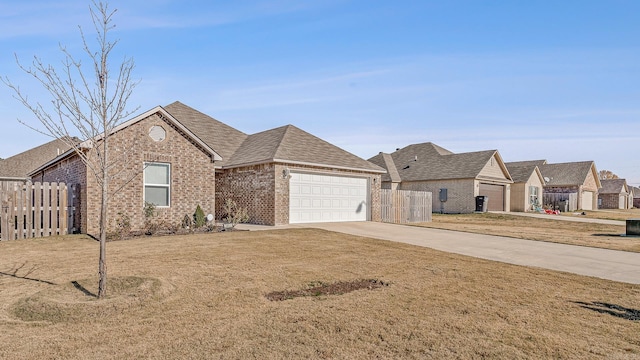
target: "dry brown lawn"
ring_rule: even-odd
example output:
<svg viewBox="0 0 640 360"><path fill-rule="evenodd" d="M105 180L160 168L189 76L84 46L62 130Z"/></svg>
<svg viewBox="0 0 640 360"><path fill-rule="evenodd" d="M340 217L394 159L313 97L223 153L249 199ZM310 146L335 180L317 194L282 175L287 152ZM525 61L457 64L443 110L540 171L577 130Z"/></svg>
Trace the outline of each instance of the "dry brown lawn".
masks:
<svg viewBox="0 0 640 360"><path fill-rule="evenodd" d="M552 242L635 252L640 252L640 237L630 237L622 236L626 231L626 226L622 226L535 218L498 213L475 213L471 214L433 214L433 221L429 223L422 223L418 226L503 236L518 238Z"/></svg>
<svg viewBox="0 0 640 360"><path fill-rule="evenodd" d="M551 271L504 264L400 244L311 229L295 229L258 232L236 232L135 239L108 243L109 299L95 300L98 244L83 236L0 242L0 359L133 359L362 358L395 358L588 359L640 359L640 286ZM264 295L275 291L296 290L360 279L376 279L386 286L333 295L304 296L282 301L269 301Z"/></svg>
<svg viewBox="0 0 640 360"><path fill-rule="evenodd" d="M629 219L636 219L640 218L640 209L635 208L633 209L603 209L595 211L584 211L585 215L580 215L579 217L613 220L618 220L623 221ZM582 214L583 210L578 212L561 213L561 215L574 217L578 214Z"/></svg>

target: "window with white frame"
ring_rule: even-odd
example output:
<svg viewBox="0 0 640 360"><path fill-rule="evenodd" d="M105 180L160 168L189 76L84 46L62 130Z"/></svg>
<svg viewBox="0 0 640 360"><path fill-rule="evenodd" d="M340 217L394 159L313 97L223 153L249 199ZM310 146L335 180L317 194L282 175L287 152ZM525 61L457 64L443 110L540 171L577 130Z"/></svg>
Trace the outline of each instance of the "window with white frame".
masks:
<svg viewBox="0 0 640 360"><path fill-rule="evenodd" d="M144 163L144 201L151 203L159 207L170 207L170 164L166 163Z"/></svg>
<svg viewBox="0 0 640 360"><path fill-rule="evenodd" d="M529 189L529 199L530 204L534 205L538 204L539 194L539 188L534 186L530 186Z"/></svg>

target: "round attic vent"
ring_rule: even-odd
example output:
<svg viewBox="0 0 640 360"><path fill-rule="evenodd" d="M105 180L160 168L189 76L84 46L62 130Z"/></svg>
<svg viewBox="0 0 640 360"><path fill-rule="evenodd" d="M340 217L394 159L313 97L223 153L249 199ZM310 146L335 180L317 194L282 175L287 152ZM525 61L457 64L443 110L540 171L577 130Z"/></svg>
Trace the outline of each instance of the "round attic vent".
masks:
<svg viewBox="0 0 640 360"><path fill-rule="evenodd" d="M151 127L149 131L149 135L154 141L159 142L165 139L166 137L166 132L164 128L160 126L156 125L156 126Z"/></svg>

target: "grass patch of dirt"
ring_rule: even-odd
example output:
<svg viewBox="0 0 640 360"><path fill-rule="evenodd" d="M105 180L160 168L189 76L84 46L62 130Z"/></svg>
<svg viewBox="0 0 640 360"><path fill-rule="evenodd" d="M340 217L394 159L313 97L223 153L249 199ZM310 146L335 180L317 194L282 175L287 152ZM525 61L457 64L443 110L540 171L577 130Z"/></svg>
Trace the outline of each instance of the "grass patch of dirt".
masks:
<svg viewBox="0 0 640 360"><path fill-rule="evenodd" d="M418 224L417 226L502 236L532 240L544 241L567 244L636 252L640 252L640 238L622 236L626 231L625 226L544 219L497 213L474 213L472 214L433 214L432 222Z"/></svg>
<svg viewBox="0 0 640 360"><path fill-rule="evenodd" d="M2 332L1 359L147 359L346 358L523 359L542 358L569 359L640 358L640 322L631 316L640 310L640 286L552 271L493 262L419 247L312 229L279 230L214 233L135 239L107 244L108 278L107 299L98 301L73 285L73 280L90 293L95 293L99 243L82 236L0 242L0 328ZM351 281L355 279L375 279L392 285L380 289L345 292L338 296L305 296L286 301L269 301L264 294L283 289L305 289ZM40 309L45 303L64 313L60 317ZM15 307L30 313L15 317ZM30 298L32 307L23 304Z"/></svg>
<svg viewBox="0 0 640 360"><path fill-rule="evenodd" d="M309 284L307 288L299 290L287 290L270 292L264 296L271 301L280 301L292 299L299 297L314 296L339 295L345 294L353 291L365 289L371 290L386 286L390 284L376 279L358 279L360 280L344 281L328 284L321 282L313 282Z"/></svg>

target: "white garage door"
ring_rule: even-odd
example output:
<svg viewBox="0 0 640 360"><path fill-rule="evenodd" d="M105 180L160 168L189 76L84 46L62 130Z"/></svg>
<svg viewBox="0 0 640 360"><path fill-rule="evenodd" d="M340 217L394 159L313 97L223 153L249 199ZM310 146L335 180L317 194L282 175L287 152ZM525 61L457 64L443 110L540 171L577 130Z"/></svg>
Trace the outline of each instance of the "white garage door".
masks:
<svg viewBox="0 0 640 360"><path fill-rule="evenodd" d="M364 178L348 177L301 173L292 172L290 182L290 223L330 222L349 221L366 221L368 217L368 180Z"/></svg>
<svg viewBox="0 0 640 360"><path fill-rule="evenodd" d="M582 210L593 210L593 198L594 192L584 191L582 194Z"/></svg>

